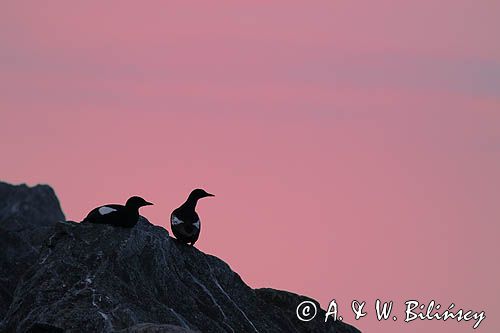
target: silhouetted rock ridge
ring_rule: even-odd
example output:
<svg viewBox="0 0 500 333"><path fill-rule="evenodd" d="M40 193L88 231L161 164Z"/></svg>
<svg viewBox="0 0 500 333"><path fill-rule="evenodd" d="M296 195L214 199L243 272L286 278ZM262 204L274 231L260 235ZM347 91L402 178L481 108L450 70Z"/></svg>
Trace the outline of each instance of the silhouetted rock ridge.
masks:
<svg viewBox="0 0 500 333"><path fill-rule="evenodd" d="M9 244L3 244L2 248L11 254L1 256L2 267L14 265L19 252L27 259L10 275L1 275L3 320L0 330L8 332L238 332L322 332L352 333L360 331L344 323L330 321L325 324L321 315L307 324L295 318L295 307L307 297L271 289L252 289L222 260L180 243L170 237L164 228L152 225L143 217L132 230L105 225L58 222L64 218L53 191L47 187L24 190L46 193L40 196L40 207L36 207L37 195L26 193L26 199L21 195L14 197L1 186L12 186L1 183L0 188L0 231L2 239L14 232L3 227L16 225L16 232L31 230L25 240L19 236L27 250L14 241L15 247L11 249ZM12 223L12 207L24 207L19 202L29 203L26 216L17 212L16 223ZM37 228L37 222L40 226L40 235L35 236Z"/></svg>

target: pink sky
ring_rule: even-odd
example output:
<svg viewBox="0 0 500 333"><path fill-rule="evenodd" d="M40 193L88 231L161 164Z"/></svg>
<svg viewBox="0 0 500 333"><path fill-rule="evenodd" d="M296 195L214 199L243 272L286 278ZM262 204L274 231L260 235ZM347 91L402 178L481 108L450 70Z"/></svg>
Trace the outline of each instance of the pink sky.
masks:
<svg viewBox="0 0 500 333"><path fill-rule="evenodd" d="M226 260L252 288L265 286L294 291L318 299L325 307L333 297L339 302L345 319L365 332L472 332L472 323L432 321L403 323L404 300L437 301L445 307L454 302L460 308L486 311L487 318L476 331L488 333L500 330L500 268L498 264L500 224L500 45L498 41L500 1L311 1L221 2L155 1L140 3L89 1L76 5L64 1L3 3L0 7L0 177L11 183L48 183L55 188L68 219L79 220L98 203L123 202L135 193L157 204L141 211L152 223L167 226L170 211L181 203L192 188L203 187L217 196L200 202L199 210L204 226L197 248ZM394 300L398 322L376 322L372 307L375 299ZM355 322L348 308L352 299L367 300L369 316Z"/></svg>

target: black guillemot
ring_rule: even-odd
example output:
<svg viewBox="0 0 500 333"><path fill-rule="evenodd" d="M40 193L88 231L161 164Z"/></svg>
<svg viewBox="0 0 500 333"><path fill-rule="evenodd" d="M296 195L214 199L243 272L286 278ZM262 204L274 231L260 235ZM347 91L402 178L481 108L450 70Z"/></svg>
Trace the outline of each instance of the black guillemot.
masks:
<svg viewBox="0 0 500 333"><path fill-rule="evenodd" d="M205 197L215 196L202 189L196 189L192 191L184 204L174 210L171 214L171 227L173 233L178 240L186 244L193 246L198 239L201 229L201 225L199 217L195 210L198 200Z"/></svg>
<svg viewBox="0 0 500 333"><path fill-rule="evenodd" d="M142 198L137 196L133 196L128 199L125 206L116 204L109 204L98 207L89 212L87 216L82 222L87 222L99 224L106 224L128 228L134 227L138 221L139 215L139 208L144 206L153 205L152 203L148 202Z"/></svg>

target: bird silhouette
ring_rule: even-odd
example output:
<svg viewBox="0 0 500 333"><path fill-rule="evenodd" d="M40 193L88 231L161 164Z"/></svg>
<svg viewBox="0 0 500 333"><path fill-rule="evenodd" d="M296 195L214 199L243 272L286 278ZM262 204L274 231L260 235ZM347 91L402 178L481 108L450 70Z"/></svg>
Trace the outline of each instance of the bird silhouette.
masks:
<svg viewBox="0 0 500 333"><path fill-rule="evenodd" d="M89 212L82 222L86 222L98 224L106 224L123 227L130 228L134 227L138 221L139 215L139 208L148 205L153 205L152 203L148 202L142 198L137 196L133 196L128 199L125 205L109 204L98 207Z"/></svg>
<svg viewBox="0 0 500 333"><path fill-rule="evenodd" d="M200 218L196 212L196 206L199 199L206 197L215 196L202 189L195 189L190 194L185 202L171 213L171 226L174 236L183 243L193 246L198 239L201 228Z"/></svg>

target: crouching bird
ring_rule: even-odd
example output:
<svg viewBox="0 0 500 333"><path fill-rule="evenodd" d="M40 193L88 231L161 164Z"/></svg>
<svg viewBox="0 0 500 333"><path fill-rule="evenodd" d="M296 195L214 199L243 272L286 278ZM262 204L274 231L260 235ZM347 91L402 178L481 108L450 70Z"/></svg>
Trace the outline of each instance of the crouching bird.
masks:
<svg viewBox="0 0 500 333"><path fill-rule="evenodd" d="M195 189L190 194L185 202L171 213L171 228L173 233L178 240L186 244L193 246L198 239L201 228L201 223L198 215L195 210L198 200L205 197L210 197L215 195L208 193L202 189Z"/></svg>
<svg viewBox="0 0 500 333"><path fill-rule="evenodd" d="M107 224L120 227L131 228L135 226L138 221L139 215L139 208L144 206L153 205L152 203L148 202L142 198L137 196L133 196L128 199L125 205L109 204L98 207L89 212L82 222L86 222L100 224Z"/></svg>

